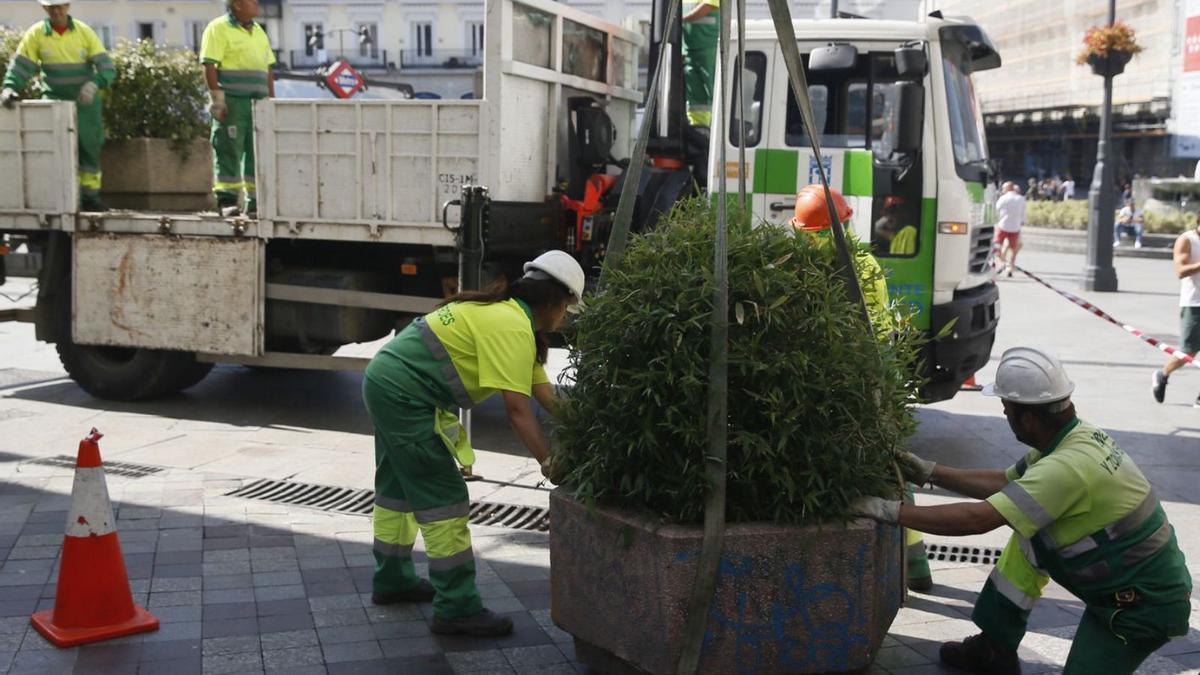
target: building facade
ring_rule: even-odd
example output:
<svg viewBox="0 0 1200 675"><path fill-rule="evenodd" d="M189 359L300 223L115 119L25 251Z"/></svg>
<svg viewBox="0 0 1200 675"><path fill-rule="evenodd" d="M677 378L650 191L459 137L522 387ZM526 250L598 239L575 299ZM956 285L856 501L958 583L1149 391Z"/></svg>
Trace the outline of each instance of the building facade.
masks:
<svg viewBox="0 0 1200 675"><path fill-rule="evenodd" d="M1087 66L1074 63L1087 28L1107 23L1108 0L1012 0L1002 3L980 0L927 0L925 10L972 17L985 29L1001 55L1003 67L974 76L981 103L992 157L999 161L1004 178L1022 180L1071 175L1080 187L1077 196L1086 194L1095 158L1104 81ZM1144 51L1132 58L1124 73L1113 80L1113 131L1116 178L1119 184L1138 176L1191 175L1200 149L1181 147L1176 129L1187 106L1178 91L1182 63L1186 6L1182 0L1116 0L1116 17L1133 28Z"/></svg>
<svg viewBox="0 0 1200 675"><path fill-rule="evenodd" d="M475 95L479 88L479 71L483 63L484 0L260 0L262 22L282 67L303 72L342 57L374 78L407 82L421 94L452 98ZM74 0L71 13L94 27L107 47L120 40L149 39L198 51L201 35L208 22L225 11L224 0ZM649 34L651 0L565 0L566 4L614 23ZM875 18L915 19L921 0L839 0L839 11ZM0 25L22 29L45 17L37 0L0 0ZM828 17L830 0L793 0L791 6L795 18ZM748 19L769 19L767 0L747 0ZM648 52L644 48L640 61L644 72ZM371 37L365 45L359 37L365 33Z"/></svg>

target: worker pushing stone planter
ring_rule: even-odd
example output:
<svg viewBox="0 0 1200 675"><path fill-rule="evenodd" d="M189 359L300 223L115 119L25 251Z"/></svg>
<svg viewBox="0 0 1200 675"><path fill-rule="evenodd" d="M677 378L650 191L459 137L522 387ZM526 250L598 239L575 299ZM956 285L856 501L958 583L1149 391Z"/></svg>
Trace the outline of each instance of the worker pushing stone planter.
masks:
<svg viewBox="0 0 1200 675"><path fill-rule="evenodd" d="M872 326L846 297L828 233L751 224L749 216L731 207L729 230L728 444L725 535L714 596L709 604L698 673L812 673L857 671L870 665L904 597L903 537L900 529L850 517L850 503L862 495L900 493L894 455L915 427L910 408L918 384L912 375L921 341L899 310L869 296ZM656 230L632 241L621 263L606 269L606 286L578 318L573 346L574 388L564 407L548 475L561 486L551 497L552 618L575 638L579 660L602 673L674 673L678 667L701 550L708 483L704 472L705 424L715 207L698 199L680 204ZM878 267L861 260L855 265L868 295L882 293Z"/></svg>

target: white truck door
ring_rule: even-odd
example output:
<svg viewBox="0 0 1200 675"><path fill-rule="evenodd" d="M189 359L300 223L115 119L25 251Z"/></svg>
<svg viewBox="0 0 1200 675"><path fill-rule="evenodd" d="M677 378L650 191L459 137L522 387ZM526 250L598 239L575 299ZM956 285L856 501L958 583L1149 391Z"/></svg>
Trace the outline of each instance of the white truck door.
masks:
<svg viewBox="0 0 1200 675"><path fill-rule="evenodd" d="M872 193L872 156L867 147L866 84L849 80L830 84L809 82L809 95L818 127L824 129L821 159L831 187L842 192L854 211L849 228L864 239L869 237ZM764 180L756 181L755 194L764 208L756 213L771 223L785 224L793 218L795 193L807 184L820 184L818 165L803 126L798 106L792 96L788 75L778 44L774 46L774 64L765 99L772 112L767 132L757 153L756 179L760 174ZM832 131L825 125L831 109L840 109L845 117L832 125ZM846 99L842 106L829 106L831 96ZM856 117L856 111L862 111L861 120Z"/></svg>
<svg viewBox="0 0 1200 675"><path fill-rule="evenodd" d="M718 180L725 180L728 193L736 200L739 176L744 171L748 199L755 216L761 215L765 206L758 188L764 180L762 150L766 142L766 133L772 116L767 97L775 56L773 43L749 41L746 47L746 65L739 71L735 66L728 70L731 74L727 89L730 93L730 105L727 114L715 116L710 138L712 151L709 164L709 193L715 195L718 188ZM741 122L740 105L733 93L739 85L744 87L746 121ZM738 167L739 128L744 132L746 167ZM722 171L718 165L717 142L725 142L727 163ZM737 58L736 49L731 49L730 64L736 64Z"/></svg>

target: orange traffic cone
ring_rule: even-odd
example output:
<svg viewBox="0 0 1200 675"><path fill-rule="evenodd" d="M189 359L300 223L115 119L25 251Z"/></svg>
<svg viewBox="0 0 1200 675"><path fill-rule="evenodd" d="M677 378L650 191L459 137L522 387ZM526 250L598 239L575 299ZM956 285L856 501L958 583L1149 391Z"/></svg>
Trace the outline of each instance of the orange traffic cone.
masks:
<svg viewBox="0 0 1200 675"><path fill-rule="evenodd" d="M72 493L72 503L67 520L54 609L36 613L31 618L32 625L49 641L59 647L68 647L158 629L159 620L143 608L134 604L121 550L98 447L101 434L94 428L80 444Z"/></svg>

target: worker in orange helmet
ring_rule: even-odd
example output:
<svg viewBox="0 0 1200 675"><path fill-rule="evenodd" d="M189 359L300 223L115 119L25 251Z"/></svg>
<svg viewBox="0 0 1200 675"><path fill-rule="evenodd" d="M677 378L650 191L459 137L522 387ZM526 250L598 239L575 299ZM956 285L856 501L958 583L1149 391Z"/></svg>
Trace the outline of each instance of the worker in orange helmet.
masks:
<svg viewBox="0 0 1200 675"><path fill-rule="evenodd" d="M885 276L877 260L866 250L857 246L857 242L850 240L865 302L874 330L884 340L894 328ZM831 229L830 214L822 185L807 185L796 194L794 215L789 224L798 232L811 233L826 240ZM922 534L915 530L905 529L905 538L908 575L906 581L911 590L924 592L932 589L932 578ZM853 214L853 210L840 192L830 187L829 191L838 220L845 226ZM911 486L906 486L905 501L910 504L915 503Z"/></svg>

